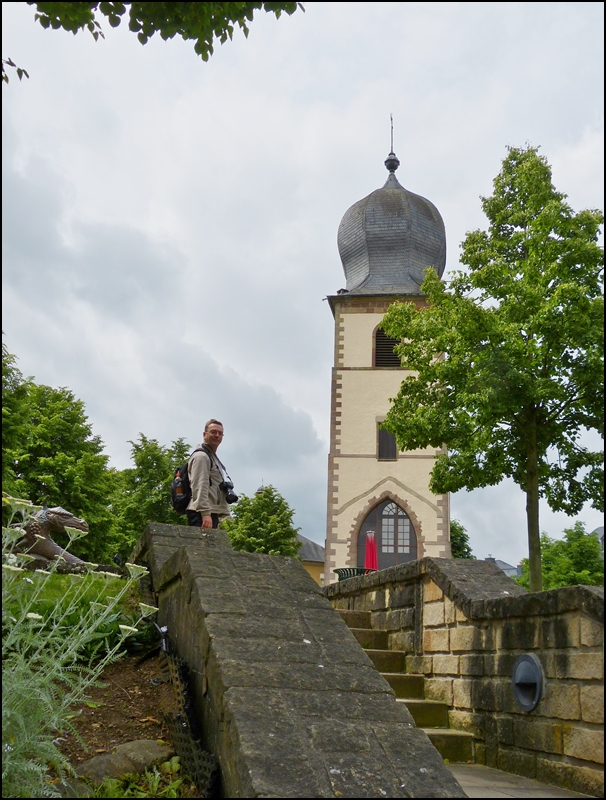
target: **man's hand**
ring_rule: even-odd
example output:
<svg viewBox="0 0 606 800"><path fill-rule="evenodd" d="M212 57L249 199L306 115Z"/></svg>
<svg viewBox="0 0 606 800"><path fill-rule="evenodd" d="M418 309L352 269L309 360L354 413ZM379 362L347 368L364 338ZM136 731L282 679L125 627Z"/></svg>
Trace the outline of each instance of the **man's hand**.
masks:
<svg viewBox="0 0 606 800"><path fill-rule="evenodd" d="M212 518L210 515L206 515L202 517L202 528L212 528Z"/></svg>

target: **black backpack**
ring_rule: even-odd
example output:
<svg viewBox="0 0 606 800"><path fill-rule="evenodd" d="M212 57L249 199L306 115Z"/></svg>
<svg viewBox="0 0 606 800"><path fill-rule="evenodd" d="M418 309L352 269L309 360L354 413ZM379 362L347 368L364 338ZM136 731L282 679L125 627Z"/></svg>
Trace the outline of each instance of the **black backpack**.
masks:
<svg viewBox="0 0 606 800"><path fill-rule="evenodd" d="M179 514L185 514L192 495L188 469L189 463L189 459L175 470L174 476L171 485L171 503L174 510ZM206 447L203 446L195 449L191 454L190 457L196 452L204 451L210 456Z"/></svg>

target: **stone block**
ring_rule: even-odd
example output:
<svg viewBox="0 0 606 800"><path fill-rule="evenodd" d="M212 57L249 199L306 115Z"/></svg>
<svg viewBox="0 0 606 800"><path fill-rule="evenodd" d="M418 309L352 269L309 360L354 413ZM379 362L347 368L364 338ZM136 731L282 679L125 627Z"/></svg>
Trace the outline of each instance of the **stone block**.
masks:
<svg viewBox="0 0 606 800"><path fill-rule="evenodd" d="M459 657L451 655L435 655L433 658L433 672L437 675L459 675Z"/></svg>
<svg viewBox="0 0 606 800"><path fill-rule="evenodd" d="M367 593L367 597L368 609L372 611L380 611L387 608L385 587Z"/></svg>
<svg viewBox="0 0 606 800"><path fill-rule="evenodd" d="M433 660L432 656L428 656L406 655L406 672L410 674L424 675L431 674L433 670Z"/></svg>
<svg viewBox="0 0 606 800"><path fill-rule="evenodd" d="M472 709L472 692L473 680L467 679L455 679L453 682L453 705L457 708Z"/></svg>
<svg viewBox="0 0 606 800"><path fill-rule="evenodd" d="M536 759L534 755L530 754L522 753L514 749L508 749L503 747L498 750L496 765L498 769L526 777L535 778L536 774Z"/></svg>
<svg viewBox="0 0 606 800"><path fill-rule="evenodd" d="M604 771L556 761L550 759L536 758L536 779L548 784L563 787L572 791L596 797L604 797Z"/></svg>
<svg viewBox="0 0 606 800"><path fill-rule="evenodd" d="M541 714L542 716L565 720L579 720L581 715L580 708L579 686L576 684L567 684L560 682L548 682L545 687L545 693L537 708L537 713Z"/></svg>
<svg viewBox="0 0 606 800"><path fill-rule="evenodd" d="M450 630L450 648L452 652L461 652L478 650L482 650L482 630L478 627L470 625L458 626Z"/></svg>
<svg viewBox="0 0 606 800"><path fill-rule="evenodd" d="M431 629L423 631L423 648L425 652L449 652L449 629Z"/></svg>
<svg viewBox="0 0 606 800"><path fill-rule="evenodd" d="M479 676L485 674L485 657L481 655L462 655L459 659L459 669L461 675L470 675Z"/></svg>
<svg viewBox="0 0 606 800"><path fill-rule="evenodd" d="M399 608L414 606L415 602L415 586L412 584L406 584L402 585L398 584L391 587L389 602L390 600L390 608L394 609Z"/></svg>
<svg viewBox="0 0 606 800"><path fill-rule="evenodd" d="M483 715L474 713L469 711L458 710L449 710L448 714L450 727L455 730L465 731L471 733L478 739L482 739L484 734Z"/></svg>
<svg viewBox="0 0 606 800"><path fill-rule="evenodd" d="M455 614L455 621L458 622L468 622L469 620L468 616L465 613L462 609L457 606L456 605Z"/></svg>
<svg viewBox="0 0 606 800"><path fill-rule="evenodd" d="M494 712L503 710L502 690L503 688L502 682L496 679L476 679L472 680L472 708Z"/></svg>
<svg viewBox="0 0 606 800"><path fill-rule="evenodd" d="M456 607L452 600L446 596L444 598L444 620L446 624L451 624L455 623L456 619Z"/></svg>
<svg viewBox="0 0 606 800"><path fill-rule="evenodd" d="M389 611L379 611L372 614L371 621L372 627L382 630L391 631L400 630L402 626L402 612L399 610L391 610Z"/></svg>
<svg viewBox="0 0 606 800"><path fill-rule="evenodd" d="M415 641L414 632L410 630L405 631L400 631L389 634L388 642L389 642L388 646L390 650L396 650L406 652L414 652L415 648Z"/></svg>
<svg viewBox="0 0 606 800"><path fill-rule="evenodd" d="M514 730L513 728L514 722L512 718L508 716L497 717L497 732L498 740L501 744L514 745Z"/></svg>
<svg viewBox="0 0 606 800"><path fill-rule="evenodd" d="M425 603L438 600L442 600L444 596L442 591L433 580L425 576L423 582L423 595Z"/></svg>
<svg viewBox="0 0 606 800"><path fill-rule="evenodd" d="M430 602L432 603L425 602L423 608L423 623L424 627L428 627L443 626L445 621L444 612L444 602Z"/></svg>
<svg viewBox="0 0 606 800"><path fill-rule="evenodd" d="M548 723L540 722L537 718L525 716L513 719L513 728L515 746L525 750L562 754L563 752L562 723Z"/></svg>
<svg viewBox="0 0 606 800"><path fill-rule="evenodd" d="M564 729L564 751L565 755L586 761L602 764L604 763L604 735L602 730L591 730L574 726L566 726Z"/></svg>
<svg viewBox="0 0 606 800"><path fill-rule="evenodd" d="M581 645L591 647L602 647L604 639L604 627L602 622L586 617L580 617L580 639Z"/></svg>
<svg viewBox="0 0 606 800"><path fill-rule="evenodd" d="M604 689L603 685L590 685L588 686L582 686L580 692L582 720L589 723L603 724L604 720Z"/></svg>
<svg viewBox="0 0 606 800"><path fill-rule="evenodd" d="M557 678L570 678L578 680L599 680L603 679L603 658L602 654L594 653L570 653L555 654L556 672Z"/></svg>
<svg viewBox="0 0 606 800"><path fill-rule="evenodd" d="M550 618L543 619L541 623L541 645L543 649L554 649L577 648L580 642L579 629L579 620L577 615L562 615Z"/></svg>
<svg viewBox="0 0 606 800"><path fill-rule="evenodd" d="M443 702L451 706L453 702L453 682L451 679L431 678L425 678L425 698L431 700L435 700Z"/></svg>
<svg viewBox="0 0 606 800"><path fill-rule="evenodd" d="M500 632L500 636L499 649L510 650L525 650L534 649L539 647L539 626L537 618L520 618L516 619L507 619L503 621Z"/></svg>

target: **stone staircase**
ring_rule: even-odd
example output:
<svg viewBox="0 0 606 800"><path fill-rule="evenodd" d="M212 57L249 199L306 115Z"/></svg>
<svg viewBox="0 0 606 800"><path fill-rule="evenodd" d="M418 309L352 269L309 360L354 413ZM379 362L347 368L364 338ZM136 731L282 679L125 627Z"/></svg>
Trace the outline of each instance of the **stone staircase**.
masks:
<svg viewBox="0 0 606 800"><path fill-rule="evenodd" d="M371 628L371 611L350 611L340 610L339 613L381 674L393 688L398 702L404 703L412 715L417 726L425 731L434 746L447 762L474 762L473 737L471 733L449 729L449 706L442 702L424 698L424 676L405 674L405 651L388 650L388 632Z"/></svg>

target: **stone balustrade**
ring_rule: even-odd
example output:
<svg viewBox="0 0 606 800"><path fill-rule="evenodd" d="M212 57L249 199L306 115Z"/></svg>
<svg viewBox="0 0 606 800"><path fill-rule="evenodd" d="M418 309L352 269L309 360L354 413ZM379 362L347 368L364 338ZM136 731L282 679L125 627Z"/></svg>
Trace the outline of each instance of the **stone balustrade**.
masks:
<svg viewBox="0 0 606 800"><path fill-rule="evenodd" d="M330 585L323 590L335 609L371 612L372 627L388 632L389 649L405 652L406 672L425 676L425 698L446 702L450 707L450 727L474 733L476 762L596 796L603 796L603 588L580 586L529 594L489 561L427 558ZM517 657L532 653L539 658L544 677L544 693L535 710L523 712L514 696L512 673Z"/></svg>

